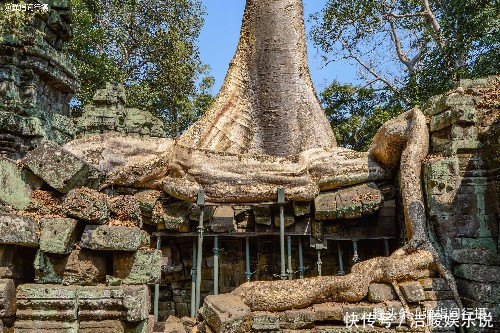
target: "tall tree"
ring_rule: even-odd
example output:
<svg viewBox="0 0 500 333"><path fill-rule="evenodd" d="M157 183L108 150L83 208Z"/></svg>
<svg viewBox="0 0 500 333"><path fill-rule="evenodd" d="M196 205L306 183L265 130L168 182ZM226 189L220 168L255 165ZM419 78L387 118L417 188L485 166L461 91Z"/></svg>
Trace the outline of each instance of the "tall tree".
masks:
<svg viewBox="0 0 500 333"><path fill-rule="evenodd" d="M73 0L74 39L65 49L72 59L77 69L81 86L76 96L76 108L90 102L96 90L103 87L106 81L125 82L128 100L132 106L148 110L164 118L168 135L174 137L183 131L204 112L211 100L210 89L213 84L213 79L207 75L209 67L202 63L196 43L203 23L204 9L200 0Z"/></svg>

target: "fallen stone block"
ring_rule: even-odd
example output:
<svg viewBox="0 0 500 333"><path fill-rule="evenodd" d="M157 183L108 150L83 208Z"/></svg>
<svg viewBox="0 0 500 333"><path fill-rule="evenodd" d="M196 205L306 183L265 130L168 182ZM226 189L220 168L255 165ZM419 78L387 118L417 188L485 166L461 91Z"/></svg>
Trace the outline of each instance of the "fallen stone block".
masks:
<svg viewBox="0 0 500 333"><path fill-rule="evenodd" d="M78 333L78 321L45 321L23 320L16 320L14 326L14 333L72 333Z"/></svg>
<svg viewBox="0 0 500 333"><path fill-rule="evenodd" d="M139 203L134 196L128 195L112 197L109 201L110 204L111 218L118 220L120 224L128 226L135 226L141 229L142 225L142 215Z"/></svg>
<svg viewBox="0 0 500 333"><path fill-rule="evenodd" d="M9 159L0 156L0 188L2 189L0 192L0 203L3 203L17 210L25 210L29 205L31 201L31 196L32 192L27 180L28 176L26 172L24 172L22 168L13 161Z"/></svg>
<svg viewBox="0 0 500 333"><path fill-rule="evenodd" d="M411 281L409 282L403 282L399 284L399 287L401 291L407 302L412 303L423 301L425 300L425 294L422 286L419 282L415 281Z"/></svg>
<svg viewBox="0 0 500 333"><path fill-rule="evenodd" d="M113 276L119 279L121 279L123 284L153 284L158 283L161 277L162 254L161 250L139 250L133 253L121 252L115 252L113 260Z"/></svg>
<svg viewBox="0 0 500 333"><path fill-rule="evenodd" d="M49 185L53 188L62 193L66 193L75 188L83 186L96 189L98 188L104 178L104 174L91 165L83 161L63 148L52 142L46 141L35 149L27 153L26 157L21 162L26 166L36 175L43 179Z"/></svg>
<svg viewBox="0 0 500 333"><path fill-rule="evenodd" d="M210 295L205 297L203 306L200 312L205 320L212 329L219 333L241 333L250 331L252 322L252 314L249 307L245 304L241 298L237 296L228 294L224 294L222 295Z"/></svg>
<svg viewBox="0 0 500 333"><path fill-rule="evenodd" d="M80 321L79 326L78 333L126 333L124 324L118 320L104 320L102 321Z"/></svg>
<svg viewBox="0 0 500 333"><path fill-rule="evenodd" d="M41 220L40 249L43 252L59 254L67 254L71 252L75 242L78 221L70 218L43 218Z"/></svg>
<svg viewBox="0 0 500 333"><path fill-rule="evenodd" d="M169 333L185 333L187 332L181 320L178 318L174 316L169 316L169 318L163 323L155 323L154 330L154 332Z"/></svg>
<svg viewBox="0 0 500 333"><path fill-rule="evenodd" d="M153 211L152 222L157 225L159 229L162 228L164 229L182 232L189 232L189 221L188 217L192 207L192 203L181 201L174 202L169 204L158 201L155 206Z"/></svg>
<svg viewBox="0 0 500 333"><path fill-rule="evenodd" d="M69 322L78 319L77 292L80 287L74 286L45 285L33 284L22 284L17 289L17 309L16 316L18 320L33 321L64 321Z"/></svg>
<svg viewBox="0 0 500 333"><path fill-rule="evenodd" d="M78 293L78 304L79 308L78 315L80 321L123 320L129 322L138 322L148 319L150 307L150 295L148 286L122 286L116 287L99 286L95 287L81 287Z"/></svg>
<svg viewBox="0 0 500 333"><path fill-rule="evenodd" d="M315 218L319 220L325 220L343 218L358 218L365 214L372 214L380 208L382 201L382 194L374 183L370 183L341 189L329 192L320 193L316 198L314 203L315 211Z"/></svg>
<svg viewBox="0 0 500 333"><path fill-rule="evenodd" d="M106 282L106 275L109 266L107 256L101 252L86 250L74 250L68 255L60 255L50 254L39 251L34 261L35 273L35 283L51 284L78 285L95 285Z"/></svg>
<svg viewBox="0 0 500 333"><path fill-rule="evenodd" d="M82 248L86 248L94 250L105 250L128 251L137 251L141 245L149 245L149 235L144 231L135 227L114 226L100 225L87 225L82 235L80 243L79 243Z"/></svg>
<svg viewBox="0 0 500 333"><path fill-rule="evenodd" d="M70 191L65 197L62 205L64 213L69 216L91 223L104 224L107 222L110 214L109 207L108 197L104 194L88 188L83 187Z"/></svg>
<svg viewBox="0 0 500 333"><path fill-rule="evenodd" d="M36 221L32 218L27 216L10 214L0 213L0 244L8 244L32 247L38 247L38 239L37 232L38 226Z"/></svg>
<svg viewBox="0 0 500 333"><path fill-rule="evenodd" d="M391 300L395 300L397 297L391 285L387 284L386 284L373 283L369 285L368 292L368 301L376 303Z"/></svg>
<svg viewBox="0 0 500 333"><path fill-rule="evenodd" d="M210 223L210 228L213 232L220 233L227 232L231 232L235 230L234 211L231 206L216 206L214 213L213 218Z"/></svg>
<svg viewBox="0 0 500 333"><path fill-rule="evenodd" d="M14 282L14 280L10 279L0 279L0 318L14 316L16 312L16 288Z"/></svg>
<svg viewBox="0 0 500 333"><path fill-rule="evenodd" d="M265 312L253 312L252 325L252 330L261 331L279 331L280 327L280 318L277 313Z"/></svg>
<svg viewBox="0 0 500 333"><path fill-rule="evenodd" d="M500 283L500 266L491 266L475 264L463 264L457 265L454 269L454 275L469 280L480 282L491 283Z"/></svg>
<svg viewBox="0 0 500 333"><path fill-rule="evenodd" d="M314 311L311 309L300 309L298 310L289 310L279 313L280 327L286 329L301 329L310 328L314 327L315 315Z"/></svg>

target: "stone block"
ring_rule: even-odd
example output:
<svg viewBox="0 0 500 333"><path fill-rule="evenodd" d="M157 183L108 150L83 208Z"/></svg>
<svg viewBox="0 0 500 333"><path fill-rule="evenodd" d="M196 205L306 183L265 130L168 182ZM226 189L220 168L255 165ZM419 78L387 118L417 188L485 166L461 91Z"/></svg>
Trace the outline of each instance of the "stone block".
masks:
<svg viewBox="0 0 500 333"><path fill-rule="evenodd" d="M13 333L65 333L78 333L78 321L49 321L27 320L16 320L14 326Z"/></svg>
<svg viewBox="0 0 500 333"><path fill-rule="evenodd" d="M65 214L87 222L101 224L107 223L110 214L108 198L105 194L86 188L79 188L71 191L64 198L62 206Z"/></svg>
<svg viewBox="0 0 500 333"><path fill-rule="evenodd" d="M148 318L150 307L150 295L148 287L144 285L142 286L121 286L117 287L111 286L81 287L78 293L78 302L79 310L78 315L80 321L124 320L128 322L139 322Z"/></svg>
<svg viewBox="0 0 500 333"><path fill-rule="evenodd" d="M272 213L271 206L267 205L257 205L253 207L253 211L255 218L255 223L261 225L266 225L270 226L272 223Z"/></svg>
<svg viewBox="0 0 500 333"><path fill-rule="evenodd" d="M210 223L210 229L214 232L218 233L231 232L235 230L234 209L230 206L217 206L214 212L212 221Z"/></svg>
<svg viewBox="0 0 500 333"><path fill-rule="evenodd" d="M33 284L22 284L17 289L17 309L16 316L18 320L35 321L70 321L77 320L78 316L77 293L80 287L74 286L45 285Z"/></svg>
<svg viewBox="0 0 500 333"><path fill-rule="evenodd" d="M108 271L108 264L106 256L102 253L86 250L74 250L68 255L60 255L44 253L40 251L38 252L34 262L35 272L35 283L52 284L79 285L94 285L106 282L106 274Z"/></svg>
<svg viewBox="0 0 500 333"><path fill-rule="evenodd" d="M161 250L139 250L133 253L119 252L114 252L113 267L114 277L121 279L123 284L153 284L158 283L161 277L161 272L162 254Z"/></svg>
<svg viewBox="0 0 500 333"><path fill-rule="evenodd" d="M214 216L215 208L214 206L204 206L203 211L203 221L206 222L210 221L213 217ZM190 212L189 217L191 221L199 222L200 214L201 210L199 206L195 205L193 205Z"/></svg>
<svg viewBox="0 0 500 333"><path fill-rule="evenodd" d="M8 214L0 213L0 244L7 244L31 247L38 247L38 223L32 218L27 216L21 215Z"/></svg>
<svg viewBox="0 0 500 333"><path fill-rule="evenodd" d="M68 218L43 218L41 221L41 227L40 240L39 242L41 251L49 253L62 254L66 254L70 253L74 245L77 229L78 221Z"/></svg>
<svg viewBox="0 0 500 333"><path fill-rule="evenodd" d="M164 229L182 232L189 232L189 222L188 216L191 210L193 204L188 202L181 201L177 201L169 204L158 201L155 205L153 212L152 219L152 223L157 225L160 230L160 224Z"/></svg>
<svg viewBox="0 0 500 333"><path fill-rule="evenodd" d="M252 314L249 307L245 304L241 298L237 296L228 294L224 294L222 295L212 295L205 297L202 309L200 311L201 314L210 327L217 332L222 333L238 333L249 332L251 328L252 318Z"/></svg>
<svg viewBox="0 0 500 333"><path fill-rule="evenodd" d="M66 193L73 189L83 186L96 189L98 188L105 176L93 166L81 160L77 157L53 142L46 141L38 147L28 153L22 162L27 167L36 175L43 179L49 185L53 188L62 193Z"/></svg>
<svg viewBox="0 0 500 333"><path fill-rule="evenodd" d="M462 249L453 250L452 255L452 260L457 263L468 264L472 264L493 265L500 266L500 256L497 252L479 248L466 248Z"/></svg>
<svg viewBox="0 0 500 333"><path fill-rule="evenodd" d="M465 279L479 282L492 283L500 283L500 266L492 266L473 264L461 264L454 267L454 275Z"/></svg>
<svg viewBox="0 0 500 333"><path fill-rule="evenodd" d="M369 285L368 292L368 301L376 303L381 302L389 300L395 300L397 297L391 285L387 284L372 283Z"/></svg>
<svg viewBox="0 0 500 333"><path fill-rule="evenodd" d="M486 283L470 281L459 279L457 279L457 288L461 296L466 298L480 302L493 303L500 303L500 284L494 283Z"/></svg>
<svg viewBox="0 0 500 333"><path fill-rule="evenodd" d="M399 284L400 289L403 295L408 303L413 303L423 301L425 300L425 294L422 286L419 282L415 281L411 281L409 282L403 282Z"/></svg>
<svg viewBox="0 0 500 333"><path fill-rule="evenodd" d="M79 326L78 333L126 333L124 324L118 320L104 320L102 321L80 321Z"/></svg>
<svg viewBox="0 0 500 333"><path fill-rule="evenodd" d="M0 202L18 210L25 210L29 205L31 201L31 189L27 181L27 175L20 166L11 160L0 156L0 188L2 189L0 192Z"/></svg>
<svg viewBox="0 0 500 333"><path fill-rule="evenodd" d="M343 312L343 308L342 304L338 303L333 303L322 303L313 305L312 307L315 313L315 321L342 321L344 313Z"/></svg>
<svg viewBox="0 0 500 333"><path fill-rule="evenodd" d="M139 203L134 196L128 195L123 195L110 198L109 202L111 215L111 219L117 219L119 224L127 226L135 226L141 228L142 226L142 215Z"/></svg>
<svg viewBox="0 0 500 333"><path fill-rule="evenodd" d="M360 217L364 214L371 214L378 210L382 203L382 195L380 191L374 183L368 183L361 185L345 188L329 192L324 192L317 196L315 200L315 218L319 220L323 220L343 218L356 218Z"/></svg>
<svg viewBox="0 0 500 333"><path fill-rule="evenodd" d="M144 190L142 191L137 192L139 193L134 194L134 196L139 203L140 208L143 215L144 216L151 217L153 212L154 207L157 201L158 201L162 194L160 191L152 190Z"/></svg>
<svg viewBox="0 0 500 333"><path fill-rule="evenodd" d="M0 318L14 316L16 312L16 288L14 282L14 280L10 279L0 279Z"/></svg>
<svg viewBox="0 0 500 333"><path fill-rule="evenodd" d="M293 207L290 205L285 205L284 208L284 224L286 228L295 224L295 218L293 210ZM273 215L274 225L277 227L281 226L280 225L280 210L279 206L274 206L273 209Z"/></svg>
<svg viewBox="0 0 500 333"><path fill-rule="evenodd" d="M311 202L293 202L293 209L294 215L298 217L307 215L311 213Z"/></svg>
<svg viewBox="0 0 500 333"><path fill-rule="evenodd" d="M262 312L256 311L258 312L253 312L252 327L251 325L252 330L259 331L279 331L280 327L280 322L278 314L269 312Z"/></svg>
<svg viewBox="0 0 500 333"><path fill-rule="evenodd" d="M286 329L303 329L310 328L314 327L315 317L316 319L315 312L311 309L301 309L297 310L289 310L279 313L280 327Z"/></svg>
<svg viewBox="0 0 500 333"><path fill-rule="evenodd" d="M453 293L450 291L436 291L424 290L425 298L426 301L430 301L447 300L452 300L453 298Z"/></svg>
<svg viewBox="0 0 500 333"><path fill-rule="evenodd" d="M144 231L135 227L114 226L100 225L87 225L82 235L80 243L80 247L96 250L134 251L138 250L141 245L149 245L149 235Z"/></svg>
<svg viewBox="0 0 500 333"><path fill-rule="evenodd" d="M450 289L446 281L442 278L425 278L427 279L423 279L419 280L424 290L443 291L449 291Z"/></svg>

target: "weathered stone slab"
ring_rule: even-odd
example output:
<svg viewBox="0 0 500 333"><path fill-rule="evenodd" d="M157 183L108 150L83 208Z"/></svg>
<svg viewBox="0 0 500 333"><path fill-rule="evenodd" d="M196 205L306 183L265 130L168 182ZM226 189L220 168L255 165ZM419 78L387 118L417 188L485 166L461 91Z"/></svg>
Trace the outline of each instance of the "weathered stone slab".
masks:
<svg viewBox="0 0 500 333"><path fill-rule="evenodd" d="M204 206L203 209L204 214L203 217L204 222L207 222L213 218L215 210L214 206ZM189 217L191 221L199 222L200 214L201 211L199 206L195 205L193 205L190 212Z"/></svg>
<svg viewBox="0 0 500 333"><path fill-rule="evenodd" d="M261 331L278 331L280 328L280 319L278 314L269 312L260 312L256 311L258 312L253 312L252 327L251 325L252 330Z"/></svg>
<svg viewBox="0 0 500 333"><path fill-rule="evenodd" d="M250 331L252 320L252 314L249 307L245 304L241 298L237 296L228 294L221 295L210 295L205 297L203 306L200 312L210 327L219 333L241 333Z"/></svg>
<svg viewBox="0 0 500 333"><path fill-rule="evenodd" d="M14 333L34 333L32 332L41 333L78 333L78 321L45 321L23 320L16 320L14 327Z"/></svg>
<svg viewBox="0 0 500 333"><path fill-rule="evenodd" d="M210 229L214 232L218 233L227 232L231 232L235 230L234 215L234 209L230 206L216 206L212 221L210 223Z"/></svg>
<svg viewBox="0 0 500 333"><path fill-rule="evenodd" d="M157 201L158 201L162 194L160 191L152 190L145 190L141 191L137 192L139 193L134 194L134 196L139 203L142 215L147 217L151 217L153 212L154 207Z"/></svg>
<svg viewBox="0 0 500 333"><path fill-rule="evenodd" d="M109 201L110 204L111 218L118 220L120 224L131 226L142 227L142 215L139 203L134 196L128 195L112 197Z"/></svg>
<svg viewBox="0 0 500 333"><path fill-rule="evenodd" d="M461 277L470 280L479 282L492 283L500 283L500 266L492 266L473 264L462 264L454 267L454 272L455 276Z"/></svg>
<svg viewBox="0 0 500 333"><path fill-rule="evenodd" d="M500 284L492 283L487 283L468 281L460 279L457 279L457 287L461 296L473 300L480 302L493 303L500 303Z"/></svg>
<svg viewBox="0 0 500 333"><path fill-rule="evenodd" d="M315 218L319 220L324 220L342 218L356 218L360 217L364 214L372 214L380 208L382 201L382 195L380 191L373 182L361 185L340 189L335 191L320 193L320 195L315 198Z"/></svg>
<svg viewBox="0 0 500 333"><path fill-rule="evenodd" d="M17 310L16 315L19 320L34 321L71 321L77 319L77 292L79 287L75 286L43 285L35 284L22 284L17 289Z"/></svg>
<svg viewBox="0 0 500 333"><path fill-rule="evenodd" d="M95 168L56 144L47 140L41 145L28 153L22 161L33 173L41 178L53 188L62 193L66 193L75 188L84 186L97 189L105 176Z"/></svg>
<svg viewBox="0 0 500 333"><path fill-rule="evenodd" d="M413 281L409 281L411 282L403 282L399 284L400 289L407 302L412 303L423 301L425 300L425 294L422 286L419 282Z"/></svg>
<svg viewBox="0 0 500 333"><path fill-rule="evenodd" d="M297 310L289 310L279 313L280 327L286 329L299 329L310 328L314 327L314 322L316 317L315 312L311 309L301 309Z"/></svg>
<svg viewBox="0 0 500 333"><path fill-rule="evenodd" d="M294 215L298 217L307 215L311 213L311 202L293 202L293 209Z"/></svg>
<svg viewBox="0 0 500 333"><path fill-rule="evenodd" d="M97 287L81 287L78 293L78 302L79 310L78 312L79 320L84 321L123 320L130 322L139 322L148 318L150 307L150 296L148 286L127 286L111 287L99 286Z"/></svg>
<svg viewBox="0 0 500 333"><path fill-rule="evenodd" d="M295 218L293 210L293 207L290 205L285 205L284 208L284 224L286 228L295 224ZM279 227L280 223L280 210L279 206L274 206L273 209L273 215L274 225L278 227Z"/></svg>
<svg viewBox="0 0 500 333"><path fill-rule="evenodd" d="M162 254L161 250L139 250L133 253L119 252L114 252L113 265L114 277L121 279L123 284L157 284L161 277Z"/></svg>
<svg viewBox="0 0 500 333"><path fill-rule="evenodd" d="M373 283L369 285L368 292L368 301L376 303L381 302L389 300L395 300L397 297L391 285L387 284L386 284Z"/></svg>
<svg viewBox="0 0 500 333"><path fill-rule="evenodd" d="M0 279L0 318L14 316L16 312L16 288L14 282L14 280L10 279Z"/></svg>
<svg viewBox="0 0 500 333"><path fill-rule="evenodd" d="M68 255L59 255L44 253L40 251L38 252L34 262L35 272L35 283L52 284L79 285L94 285L106 282L107 264L107 257L102 253L83 249L85 250L74 250Z"/></svg>
<svg viewBox="0 0 500 333"><path fill-rule="evenodd" d="M450 289L446 281L442 278L425 278L427 279L423 279L419 280L424 290L445 291L449 291Z"/></svg>
<svg viewBox="0 0 500 333"><path fill-rule="evenodd" d="M169 316L167 320L163 323L159 322L160 323L155 323L154 328L154 332L171 333L183 333L187 332L187 330L180 319L174 316Z"/></svg>
<svg viewBox="0 0 500 333"><path fill-rule="evenodd" d="M138 228L133 227L98 225L87 225L81 238L80 247L96 250L136 251L142 244L149 244L149 235L144 231Z"/></svg>
<svg viewBox="0 0 500 333"><path fill-rule="evenodd" d="M430 301L447 300L452 300L453 298L453 293L450 291L436 291L424 290L425 298L426 301Z"/></svg>
<svg viewBox="0 0 500 333"><path fill-rule="evenodd" d="M69 216L91 223L104 224L106 223L110 215L108 197L104 194L88 188L83 187L70 191L65 197L63 201L63 211Z"/></svg>
<svg viewBox="0 0 500 333"><path fill-rule="evenodd" d="M316 315L316 321L342 321L344 316L342 304L336 303L323 303L319 304L312 305Z"/></svg>
<svg viewBox="0 0 500 333"><path fill-rule="evenodd" d="M494 265L500 266L500 256L498 253L479 248L468 248L464 249L453 250L452 255L452 260L458 263L471 264Z"/></svg>
<svg viewBox="0 0 500 333"><path fill-rule="evenodd" d="M67 254L71 252L75 241L78 221L68 218L43 218L41 221L40 248L41 251L49 253L62 254Z"/></svg>
<svg viewBox="0 0 500 333"><path fill-rule="evenodd" d="M8 244L32 247L38 247L38 239L37 232L38 226L36 222L33 218L27 216L10 214L0 213L0 244Z"/></svg>
<svg viewBox="0 0 500 333"><path fill-rule="evenodd" d="M0 156L0 190L0 202L10 206L15 209L20 210L25 210L29 205L31 201L31 189L26 180L27 176L25 172L23 172L22 168L13 161L9 159Z"/></svg>
<svg viewBox="0 0 500 333"><path fill-rule="evenodd" d="M181 201L177 201L169 204L158 201L155 205L153 212L152 220L153 224L158 225L158 228L183 232L188 232L189 228L188 217L192 207L192 203Z"/></svg>
<svg viewBox="0 0 500 333"><path fill-rule="evenodd" d="M271 206L267 205L258 205L253 207L253 211L255 218L255 222L256 224L265 225L269 225L269 227L272 223L272 213Z"/></svg>
<svg viewBox="0 0 500 333"><path fill-rule="evenodd" d="M80 321L79 326L78 333L125 333L125 326L121 321L117 320L105 320L101 321Z"/></svg>

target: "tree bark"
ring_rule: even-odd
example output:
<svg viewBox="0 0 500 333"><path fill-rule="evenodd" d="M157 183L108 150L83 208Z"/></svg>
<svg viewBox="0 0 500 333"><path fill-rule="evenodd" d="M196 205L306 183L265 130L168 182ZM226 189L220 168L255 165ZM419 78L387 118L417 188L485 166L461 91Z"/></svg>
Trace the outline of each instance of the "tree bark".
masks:
<svg viewBox="0 0 500 333"><path fill-rule="evenodd" d="M207 113L181 136L179 141L181 145L223 152L261 154L279 156L293 155L312 148L327 148L337 146L329 123L321 107L311 80L307 59L305 29L303 18L302 0L247 0L241 31L240 41L221 90Z"/></svg>

